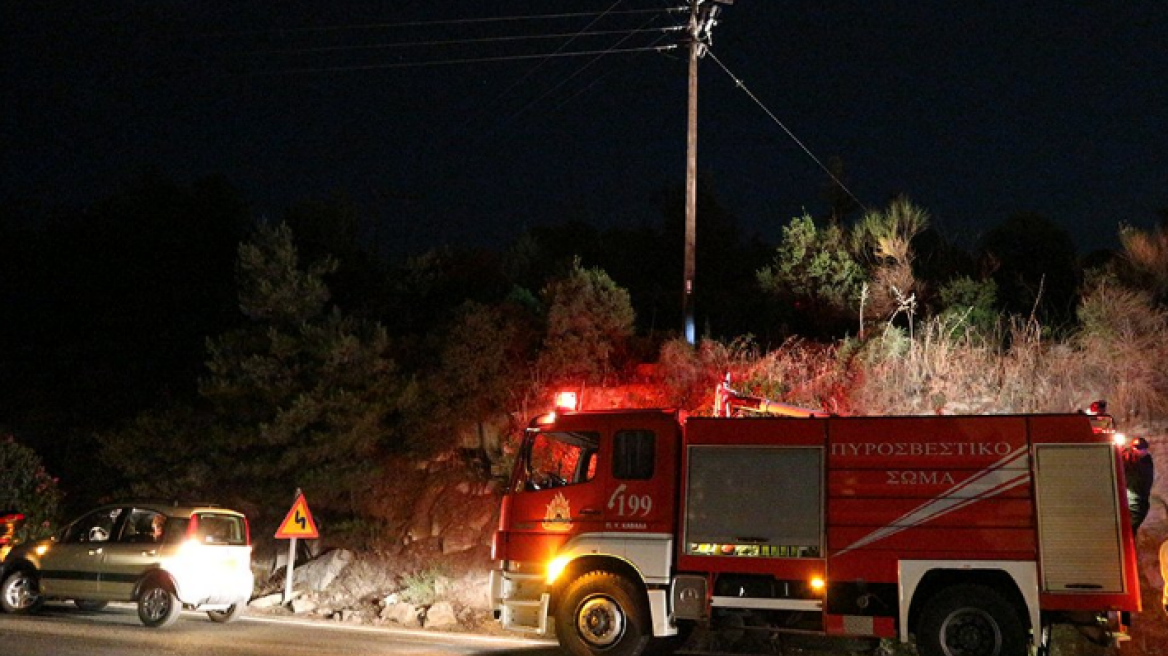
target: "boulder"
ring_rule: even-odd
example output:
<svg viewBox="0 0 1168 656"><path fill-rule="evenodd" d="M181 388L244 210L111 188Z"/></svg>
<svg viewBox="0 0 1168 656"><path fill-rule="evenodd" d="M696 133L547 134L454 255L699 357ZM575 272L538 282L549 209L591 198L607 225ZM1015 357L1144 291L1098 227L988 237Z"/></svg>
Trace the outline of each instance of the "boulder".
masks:
<svg viewBox="0 0 1168 656"><path fill-rule="evenodd" d="M490 611L493 606L489 582L489 573L484 572L469 572L458 581L454 585L450 595L451 599L465 608L484 611Z"/></svg>
<svg viewBox="0 0 1168 656"><path fill-rule="evenodd" d="M380 613L380 618L393 621L404 626L420 626L418 608L411 604L404 602L399 602L392 605L387 605Z"/></svg>
<svg viewBox="0 0 1168 656"><path fill-rule="evenodd" d="M324 591L349 564L353 559L352 552L345 550L335 550L326 553L322 556L294 569L293 580L293 587L315 591Z"/></svg>
<svg viewBox="0 0 1168 656"><path fill-rule="evenodd" d="M256 598L250 601L248 605L254 608L272 608L280 606L283 604L283 593L281 592Z"/></svg>
<svg viewBox="0 0 1168 656"><path fill-rule="evenodd" d="M436 501L443 492L443 488L439 485L427 485L421 492L415 500L409 527L406 532L407 543L416 541L431 537L436 537L431 513Z"/></svg>
<svg viewBox="0 0 1168 656"><path fill-rule="evenodd" d="M478 545L480 535L478 531L464 526L458 526L450 529L442 538L442 553L445 554L457 553L469 550Z"/></svg>
<svg viewBox="0 0 1168 656"><path fill-rule="evenodd" d="M458 625L458 620L452 605L448 602L440 602L433 605L427 610L425 618L425 628L447 628Z"/></svg>
<svg viewBox="0 0 1168 656"><path fill-rule="evenodd" d="M318 609L316 601L309 597L299 597L292 600L291 605L292 611L297 614L310 613Z"/></svg>
<svg viewBox="0 0 1168 656"><path fill-rule="evenodd" d="M470 505L465 521L466 525L480 531L489 524L493 524L493 520L496 518L498 509L498 501L492 497L480 498L474 503Z"/></svg>

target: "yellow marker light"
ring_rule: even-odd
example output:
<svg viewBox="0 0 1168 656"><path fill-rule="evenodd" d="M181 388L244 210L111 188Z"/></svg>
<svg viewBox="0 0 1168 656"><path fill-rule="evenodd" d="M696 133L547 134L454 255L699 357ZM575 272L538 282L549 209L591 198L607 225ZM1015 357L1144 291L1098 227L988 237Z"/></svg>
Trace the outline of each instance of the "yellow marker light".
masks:
<svg viewBox="0 0 1168 656"><path fill-rule="evenodd" d="M35 552L37 556L43 556L49 549L49 544L41 544L36 547Z"/></svg>
<svg viewBox="0 0 1168 656"><path fill-rule="evenodd" d="M810 585L813 590L817 592L822 592L827 584L823 578L817 576L812 578L810 582Z"/></svg>
<svg viewBox="0 0 1168 656"><path fill-rule="evenodd" d="M571 559L566 556L555 557L548 565L546 581L549 585L553 583L563 571L569 563Z"/></svg>

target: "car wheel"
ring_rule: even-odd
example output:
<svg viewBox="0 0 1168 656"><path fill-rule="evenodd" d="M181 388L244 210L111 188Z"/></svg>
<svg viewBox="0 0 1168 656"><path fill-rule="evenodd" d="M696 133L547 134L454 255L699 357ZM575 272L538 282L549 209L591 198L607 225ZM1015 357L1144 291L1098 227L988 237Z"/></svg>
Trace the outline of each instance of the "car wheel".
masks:
<svg viewBox="0 0 1168 656"><path fill-rule="evenodd" d="M176 621L182 609L181 603L173 592L163 584L158 582L151 582L144 587L138 600L138 614L141 621L145 626L152 628L161 628L169 625Z"/></svg>
<svg viewBox="0 0 1168 656"><path fill-rule="evenodd" d="M73 602L80 610L88 612L96 612L102 610L108 606L108 602L99 600L90 600L78 599Z"/></svg>
<svg viewBox="0 0 1168 656"><path fill-rule="evenodd" d="M234 621L243 615L244 610L246 606L244 603L236 603L225 609L219 610L208 610L207 615L213 622L220 623L229 623Z"/></svg>
<svg viewBox="0 0 1168 656"><path fill-rule="evenodd" d="M23 569L16 569L8 574L0 584L0 606L5 612L20 614L36 612L43 604L43 599L39 593L39 587L33 574Z"/></svg>

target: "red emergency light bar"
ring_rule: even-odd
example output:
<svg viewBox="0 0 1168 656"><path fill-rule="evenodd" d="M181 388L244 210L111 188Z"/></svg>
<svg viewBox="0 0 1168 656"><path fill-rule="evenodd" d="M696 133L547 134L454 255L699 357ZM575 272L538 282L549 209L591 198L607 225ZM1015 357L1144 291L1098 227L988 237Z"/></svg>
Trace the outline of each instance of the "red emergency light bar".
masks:
<svg viewBox="0 0 1168 656"><path fill-rule="evenodd" d="M576 412L578 401L576 392L572 391L561 391L556 393L555 398L555 410L557 413L566 412Z"/></svg>

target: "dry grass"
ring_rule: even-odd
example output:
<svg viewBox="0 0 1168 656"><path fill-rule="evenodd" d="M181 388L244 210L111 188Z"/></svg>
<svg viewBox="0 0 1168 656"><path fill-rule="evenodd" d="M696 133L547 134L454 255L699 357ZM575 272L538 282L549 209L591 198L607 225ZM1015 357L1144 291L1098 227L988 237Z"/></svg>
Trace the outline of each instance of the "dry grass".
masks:
<svg viewBox="0 0 1168 656"><path fill-rule="evenodd" d="M958 316L949 319L935 318L918 326L916 334L910 338L903 330L891 326L865 343L859 356L862 372L853 395L859 414L977 414L1055 411L1069 411L1084 405L1095 397L1084 400L1075 398L1062 381L1066 347L1046 342L1041 327L1032 322L1015 321L988 338L970 330Z"/></svg>
<svg viewBox="0 0 1168 656"><path fill-rule="evenodd" d="M707 414L712 410L714 389L728 372L731 377L731 385L739 392L814 409L822 409L843 414L851 410L846 404L849 373L847 366L840 363L838 347L813 344L793 339L777 349L762 354L753 340L742 338L726 344L704 339L695 350L680 339L666 344L661 353L660 372L671 404L697 414Z"/></svg>
<svg viewBox="0 0 1168 656"><path fill-rule="evenodd" d="M1067 340L1053 340L1038 322L1015 319L987 336L970 329L959 317L930 319L917 327L915 336L891 326L865 343L861 352L862 374L852 396L861 414L970 414L1074 411L1097 399L1108 399L1112 413L1122 422L1166 415L1168 408L1168 345L1162 337L1168 329L1168 314L1153 305L1148 295L1102 284L1085 296L1080 310L1082 329Z"/></svg>
<svg viewBox="0 0 1168 656"><path fill-rule="evenodd" d="M844 415L851 411L847 398L849 370L846 364L839 359L840 349L836 346L825 346L806 343L799 340L789 340L782 348L769 352L735 372L735 386L743 392L813 409L820 409Z"/></svg>

